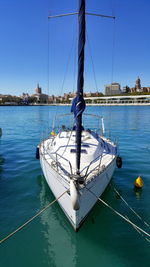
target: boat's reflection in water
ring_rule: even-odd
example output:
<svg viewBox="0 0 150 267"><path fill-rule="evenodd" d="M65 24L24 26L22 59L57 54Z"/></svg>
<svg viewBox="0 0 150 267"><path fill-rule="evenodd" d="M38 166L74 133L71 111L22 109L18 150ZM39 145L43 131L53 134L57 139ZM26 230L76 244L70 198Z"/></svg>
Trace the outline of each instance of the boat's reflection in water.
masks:
<svg viewBox="0 0 150 267"><path fill-rule="evenodd" d="M112 253L109 245L112 239L113 231L116 220L113 220L113 216L108 217L110 212L102 205L96 204L95 208L91 211L88 217L85 221L83 225L77 233L72 228L63 212L59 206L57 202L56 202L47 210L40 216L40 221L41 225L40 228L42 232L42 237L44 256L45 259L50 265L47 266L78 266L82 263L80 266L84 266L84 258L86 258L85 262L86 266L92 260L96 265L98 261L102 261L102 267L106 259L108 251ZM47 205L55 199L49 188L43 176L41 176L38 178L41 188L40 195L41 209ZM116 201L116 198L111 189L111 187L108 187L103 195L104 199L110 198L112 201ZM107 228L108 234L106 235L105 229ZM91 251L92 253L90 257Z"/></svg>
<svg viewBox="0 0 150 267"><path fill-rule="evenodd" d="M42 224L42 234L44 237L44 251L46 257L51 265L52 266L76 266L77 253L76 248L76 244L78 236L74 231L72 227L69 223L66 217L56 201L55 203L44 212L40 215L40 221ZM45 180L43 176L38 176L38 182L41 187L40 195L41 209L47 205L55 199Z"/></svg>
<svg viewBox="0 0 150 267"><path fill-rule="evenodd" d="M40 231L39 235L42 248L42 256L46 266L105 266L106 261L110 267L112 262L117 263L125 264L130 267L134 266L132 265L133 255L129 253L129 258L126 257L126 252L130 250L136 243L135 239L130 236L137 237L137 232L130 228L128 224L125 223L112 214L109 209L98 202L97 203L80 229L76 234L57 202L54 204L40 216ZM127 207L122 205L121 199L116 196L111 186L108 186L102 197L103 200L110 203L117 210L129 216L131 211L127 212ZM41 188L40 195L41 209L54 200L54 197L45 181L44 176L39 176L38 180ZM135 190L136 198L140 198L142 190ZM126 250L122 249L122 238L123 240L123 246ZM141 243L141 239L139 239L139 244ZM144 254L147 259L146 252ZM111 244L113 239L113 245ZM116 266L122 266L121 264Z"/></svg>

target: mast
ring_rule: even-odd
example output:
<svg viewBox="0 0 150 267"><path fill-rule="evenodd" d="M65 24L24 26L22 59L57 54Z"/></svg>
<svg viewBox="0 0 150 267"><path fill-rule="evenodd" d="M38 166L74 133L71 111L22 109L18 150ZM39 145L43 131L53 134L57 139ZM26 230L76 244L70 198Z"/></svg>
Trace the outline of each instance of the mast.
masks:
<svg viewBox="0 0 150 267"><path fill-rule="evenodd" d="M86 105L83 97L84 77L84 57L85 37L85 14L95 16L107 18L111 18L115 19L115 17L106 15L90 13L85 13L85 0L79 0L79 11L77 12L52 16L48 16L48 18L56 18L78 14L79 33L78 44L78 69L77 88L77 92L76 96L73 100L72 103L71 112L74 112L74 114L76 125L76 174L80 176L80 165L81 145L81 136L83 127L82 126L82 114L84 111Z"/></svg>
<svg viewBox="0 0 150 267"><path fill-rule="evenodd" d="M78 70L77 87L76 106L76 168L77 174L80 174L80 162L81 148L81 144L82 124L82 114L85 108L85 102L83 98L84 75L84 56L85 36L85 0L79 0L79 11L78 16L79 30L78 49Z"/></svg>

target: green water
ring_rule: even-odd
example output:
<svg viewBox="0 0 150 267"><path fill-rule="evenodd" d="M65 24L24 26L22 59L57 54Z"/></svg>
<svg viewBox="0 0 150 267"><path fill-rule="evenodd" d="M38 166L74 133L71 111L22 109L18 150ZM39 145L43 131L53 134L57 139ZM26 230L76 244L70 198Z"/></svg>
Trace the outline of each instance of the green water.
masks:
<svg viewBox="0 0 150 267"><path fill-rule="evenodd" d="M31 266L42 267L49 266L66 267L79 266L95 267L99 266L106 267L112 266L123 267L131 267L150 266L150 244L132 227L100 203L97 203L80 229L78 233L75 233L59 206L56 203L22 230L0 245L0 267L6 267L13 266L18 267ZM3 135L0 140L0 237L1 239L13 231L31 217L38 211L54 199L54 197L46 183L40 167L39 161L35 159L35 148L39 141L44 136L50 131L52 124L52 119L57 107L0 107L0 126L3 130ZM111 128L112 138L117 137L119 141L119 150L123 160L123 165L122 169L116 169L112 179L112 183L132 207L150 224L150 119L149 115L150 107L87 107L87 113L91 112L104 116L106 130ZM116 195L111 186L109 185L102 198L120 212L127 216L146 231L150 230L145 226L136 218ZM144 186L141 191L135 191L133 185L134 180L139 175L143 176ZM70 107L58 107L58 113L65 113L69 111ZM97 126L95 121L89 121L89 125ZM107 133L109 136L109 129Z"/></svg>

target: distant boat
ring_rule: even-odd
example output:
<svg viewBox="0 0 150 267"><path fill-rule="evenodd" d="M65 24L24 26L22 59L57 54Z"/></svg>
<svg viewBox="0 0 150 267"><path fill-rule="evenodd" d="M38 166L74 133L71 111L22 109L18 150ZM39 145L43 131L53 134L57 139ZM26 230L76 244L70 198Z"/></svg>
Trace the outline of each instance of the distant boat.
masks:
<svg viewBox="0 0 150 267"><path fill-rule="evenodd" d="M41 142L39 146L39 154L41 166L45 177L48 184L55 197L58 198L58 202L76 232L96 202L98 197L102 194L110 181L116 166L117 152L117 148L114 143L103 136L99 136L95 131L88 129L84 129L84 125L82 123L82 117L85 107L85 102L83 97L84 73L84 56L85 34L85 0L79 0L79 11L78 15L79 21L78 61L78 69L77 92L76 96L73 100L71 110L74 114L74 125L72 129L67 129L64 125L57 134L53 130L49 137ZM59 196L67 190L67 191L60 199ZM102 119L102 128L104 134L104 125Z"/></svg>

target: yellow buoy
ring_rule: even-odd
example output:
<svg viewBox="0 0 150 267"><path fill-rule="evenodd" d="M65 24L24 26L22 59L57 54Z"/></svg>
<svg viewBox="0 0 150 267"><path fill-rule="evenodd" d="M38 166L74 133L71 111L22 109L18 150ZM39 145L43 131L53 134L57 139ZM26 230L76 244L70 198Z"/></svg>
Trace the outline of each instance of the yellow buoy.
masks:
<svg viewBox="0 0 150 267"><path fill-rule="evenodd" d="M52 136L56 135L55 134L54 130L52 130L51 133Z"/></svg>
<svg viewBox="0 0 150 267"><path fill-rule="evenodd" d="M144 184L141 177L139 176L138 176L135 181L134 184L134 186L138 188L142 188Z"/></svg>

